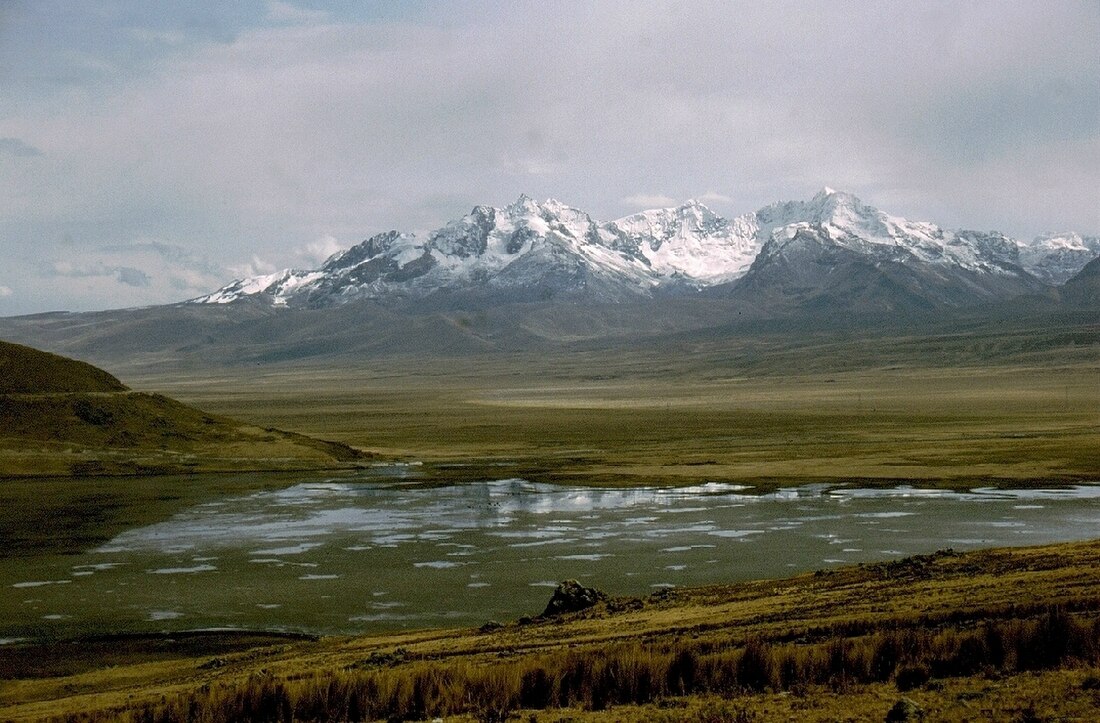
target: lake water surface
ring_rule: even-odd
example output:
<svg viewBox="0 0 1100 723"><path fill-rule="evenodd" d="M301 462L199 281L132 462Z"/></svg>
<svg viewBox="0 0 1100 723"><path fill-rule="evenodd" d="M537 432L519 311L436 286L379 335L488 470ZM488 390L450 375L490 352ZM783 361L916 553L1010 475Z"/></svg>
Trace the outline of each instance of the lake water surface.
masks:
<svg viewBox="0 0 1100 723"><path fill-rule="evenodd" d="M695 585L779 576L857 562L890 559L947 547L961 549L1087 539L1100 532L1100 485L1050 490L976 490L964 493L909 488L874 489L811 485L760 495L742 487L717 482L688 488L599 489L542 485L518 479L426 486L423 480L381 479L374 473L357 479L303 481L286 489L206 502L162 523L127 531L99 548L80 554L0 563L0 642L104 632L229 628L258 628L335 634L474 624L540 613L557 581L573 577L613 594L644 596L663 586Z"/></svg>

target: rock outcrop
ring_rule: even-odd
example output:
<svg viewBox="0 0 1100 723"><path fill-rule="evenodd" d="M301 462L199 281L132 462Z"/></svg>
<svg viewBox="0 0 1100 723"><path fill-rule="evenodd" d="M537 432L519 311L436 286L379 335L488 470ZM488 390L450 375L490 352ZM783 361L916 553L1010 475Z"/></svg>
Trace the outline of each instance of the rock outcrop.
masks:
<svg viewBox="0 0 1100 723"><path fill-rule="evenodd" d="M560 583L555 590L541 617L546 618L576 612L590 608L601 602L605 602L608 598L606 594L593 588L584 587L576 580L567 580Z"/></svg>

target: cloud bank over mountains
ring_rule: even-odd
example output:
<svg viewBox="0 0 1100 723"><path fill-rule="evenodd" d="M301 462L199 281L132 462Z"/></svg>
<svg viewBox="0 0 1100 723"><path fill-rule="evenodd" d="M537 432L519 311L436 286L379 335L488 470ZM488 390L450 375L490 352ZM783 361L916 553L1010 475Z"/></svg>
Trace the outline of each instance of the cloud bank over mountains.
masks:
<svg viewBox="0 0 1100 723"><path fill-rule="evenodd" d="M850 189L872 204L949 226L997 230L1025 239L1049 231L1100 233L1100 55L1100 7L1093 3L766 3L484 3L202 2L185 4L10 2L0 7L0 74L7 100L0 114L0 286L0 314L164 303L210 291L245 272L305 265L386 229L431 229L481 203L504 205L520 193L569 199L605 219L696 198L730 217L780 198L807 198L823 184Z"/></svg>

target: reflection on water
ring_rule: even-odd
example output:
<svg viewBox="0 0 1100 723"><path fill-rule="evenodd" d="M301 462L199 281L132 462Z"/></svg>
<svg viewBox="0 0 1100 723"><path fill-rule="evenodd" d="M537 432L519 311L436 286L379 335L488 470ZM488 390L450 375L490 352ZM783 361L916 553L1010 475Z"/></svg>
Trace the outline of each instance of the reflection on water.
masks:
<svg viewBox="0 0 1100 723"><path fill-rule="evenodd" d="M361 482L316 481L201 505L160 524L132 530L83 555L0 565L0 639L96 631L182 629L205 627L269 628L344 633L440 625L473 624L539 612L554 582L571 576L615 594L644 595L660 587L782 576L798 571L931 551L943 547L967 548L1090 538L1100 527L1100 485L1052 490L974 490L964 493L910 488L870 489L809 485L756 496L743 486L715 482L686 488L589 489L540 485L517 479L432 487L374 477Z"/></svg>

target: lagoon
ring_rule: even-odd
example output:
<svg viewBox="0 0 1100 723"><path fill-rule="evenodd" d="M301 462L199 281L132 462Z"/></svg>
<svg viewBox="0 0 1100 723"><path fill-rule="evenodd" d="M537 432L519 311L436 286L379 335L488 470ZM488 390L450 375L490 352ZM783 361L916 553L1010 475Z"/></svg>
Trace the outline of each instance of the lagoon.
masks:
<svg viewBox="0 0 1100 723"><path fill-rule="evenodd" d="M357 634L432 627L473 625L540 613L556 581L572 577L616 595L646 596L662 588L788 576L795 573L953 548L959 550L1006 545L1025 545L1093 538L1100 529L1100 486L1081 485L1055 489L979 489L957 492L903 486L869 489L840 485L804 485L761 494L746 486L714 482L691 487L606 489L538 484L517 478L452 484L394 468L335 478L303 479L282 489L226 497L200 504L159 523L129 530L83 553L0 560L0 641L61 639L93 634L228 628L291 631L318 634Z"/></svg>

